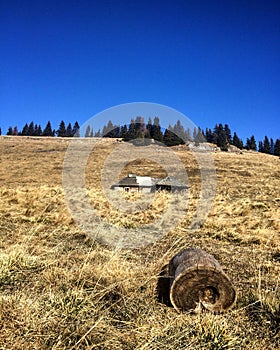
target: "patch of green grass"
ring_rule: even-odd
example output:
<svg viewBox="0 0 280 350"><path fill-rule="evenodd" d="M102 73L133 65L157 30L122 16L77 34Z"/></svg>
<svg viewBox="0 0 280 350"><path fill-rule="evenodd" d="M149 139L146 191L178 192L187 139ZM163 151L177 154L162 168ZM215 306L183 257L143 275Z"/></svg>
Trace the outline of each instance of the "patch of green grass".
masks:
<svg viewBox="0 0 280 350"><path fill-rule="evenodd" d="M24 278L28 274L37 269L41 267L41 263L38 258L38 257L27 254L21 247L16 247L8 253L0 252L0 287L4 285L8 285L20 280Z"/></svg>

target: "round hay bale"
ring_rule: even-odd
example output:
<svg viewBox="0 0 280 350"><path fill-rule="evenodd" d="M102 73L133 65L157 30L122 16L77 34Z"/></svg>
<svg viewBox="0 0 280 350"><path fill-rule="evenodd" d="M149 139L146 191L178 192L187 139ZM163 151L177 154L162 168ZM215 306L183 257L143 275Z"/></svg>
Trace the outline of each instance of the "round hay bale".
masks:
<svg viewBox="0 0 280 350"><path fill-rule="evenodd" d="M236 292L230 280L223 271L217 260L211 255L200 249L189 248L182 251L174 257L172 259L169 264L170 286L170 299L172 304L177 311L191 311L198 313L205 309L217 313L223 312L229 310L234 306L236 299Z"/></svg>

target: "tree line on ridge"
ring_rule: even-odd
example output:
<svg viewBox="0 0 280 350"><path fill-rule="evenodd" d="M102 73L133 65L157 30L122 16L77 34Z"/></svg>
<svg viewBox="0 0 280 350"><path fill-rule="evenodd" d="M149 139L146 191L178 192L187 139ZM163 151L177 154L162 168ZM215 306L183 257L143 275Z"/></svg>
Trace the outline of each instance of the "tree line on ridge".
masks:
<svg viewBox="0 0 280 350"><path fill-rule="evenodd" d="M132 118L129 124L119 125L114 125L111 120L101 130L99 129L95 132L93 126L89 124L86 126L84 134L80 136L81 130L77 120L72 127L71 123L66 124L62 119L57 130L52 128L50 120L43 129L40 125L33 122L24 125L23 129L19 130L17 126L8 128L7 135L20 136L79 137L100 137L119 138L125 141L132 141L137 145L148 144L155 141L165 144L167 146L173 146L193 142L197 145L206 142L217 145L223 151L227 151L231 144L240 149L244 149L258 151L264 153L280 156L280 139L273 140L267 136L261 141L257 142L254 135L246 139L246 143L239 137L236 132L232 134L228 124L216 124L213 129L207 128L204 130L199 127L189 128L189 126L186 130L179 119L174 125L170 125L165 129L161 127L159 117L149 118L146 124L143 117ZM0 135L3 133L0 127Z"/></svg>

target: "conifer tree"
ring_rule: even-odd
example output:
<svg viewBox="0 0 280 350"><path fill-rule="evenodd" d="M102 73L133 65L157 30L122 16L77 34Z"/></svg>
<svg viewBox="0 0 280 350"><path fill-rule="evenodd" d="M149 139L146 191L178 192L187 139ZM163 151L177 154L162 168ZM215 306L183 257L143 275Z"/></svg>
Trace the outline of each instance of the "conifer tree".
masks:
<svg viewBox="0 0 280 350"><path fill-rule="evenodd" d="M0 137L2 134L2 130L0 126Z"/></svg>
<svg viewBox="0 0 280 350"><path fill-rule="evenodd" d="M28 124L26 123L23 128L21 132L22 137L23 136L27 136L28 134Z"/></svg>
<svg viewBox="0 0 280 350"><path fill-rule="evenodd" d="M270 154L272 154L273 156L274 152L274 142L272 138L270 138Z"/></svg>
<svg viewBox="0 0 280 350"><path fill-rule="evenodd" d="M135 120L132 118L127 131L123 138L125 140L123 141L128 141L132 140L136 138L137 131L136 129Z"/></svg>
<svg viewBox="0 0 280 350"><path fill-rule="evenodd" d="M90 136L91 138L94 137L94 131L92 126L90 133Z"/></svg>
<svg viewBox="0 0 280 350"><path fill-rule="evenodd" d="M188 127L186 131L185 129L185 140L188 141L192 141L191 132L190 127Z"/></svg>
<svg viewBox="0 0 280 350"><path fill-rule="evenodd" d="M251 148L249 149L256 151L257 149L256 141L254 135L252 135L250 139L250 146Z"/></svg>
<svg viewBox="0 0 280 350"><path fill-rule="evenodd" d="M210 143L214 143L213 140L214 142L214 138L212 130L208 128L206 128L206 141Z"/></svg>
<svg viewBox="0 0 280 350"><path fill-rule="evenodd" d="M228 144L226 134L224 130L223 130L219 133L217 141L217 146L223 151L227 151L228 149Z"/></svg>
<svg viewBox="0 0 280 350"><path fill-rule="evenodd" d="M102 137L116 138L120 137L120 127L116 125L113 125L112 121L110 120L109 120L106 126L103 127L102 133Z"/></svg>
<svg viewBox="0 0 280 350"><path fill-rule="evenodd" d="M90 137L91 126L89 125L87 125L85 133L85 137Z"/></svg>
<svg viewBox="0 0 280 350"><path fill-rule="evenodd" d="M40 125L35 124L34 131L34 136L42 136L42 130Z"/></svg>
<svg viewBox="0 0 280 350"><path fill-rule="evenodd" d="M35 130L34 126L34 122L33 121L29 124L27 132L28 137L29 136L34 136L34 128Z"/></svg>
<svg viewBox="0 0 280 350"><path fill-rule="evenodd" d="M51 123L52 122L48 121L45 128L43 132L43 136L54 136L54 133L52 129Z"/></svg>
<svg viewBox="0 0 280 350"><path fill-rule="evenodd" d="M243 149L243 142L237 135L235 131L233 137L232 141L233 145L240 149Z"/></svg>
<svg viewBox="0 0 280 350"><path fill-rule="evenodd" d="M18 136L19 132L18 133L18 129L16 125L13 129L13 134L14 136Z"/></svg>
<svg viewBox="0 0 280 350"><path fill-rule="evenodd" d="M12 136L13 134L13 128L10 126L8 129L7 134L8 136Z"/></svg>
<svg viewBox="0 0 280 350"><path fill-rule="evenodd" d="M137 116L135 121L136 133L138 136L136 137L144 138L145 130L146 128L144 118L140 116Z"/></svg>
<svg viewBox="0 0 280 350"><path fill-rule="evenodd" d="M70 122L67 126L66 131L66 137L72 137L73 135L72 134L73 132L71 123Z"/></svg>
<svg viewBox="0 0 280 350"><path fill-rule="evenodd" d="M226 131L225 131L223 126L220 122L220 124L216 124L214 131L214 136L213 140L221 150L226 151L228 150L228 143Z"/></svg>
<svg viewBox="0 0 280 350"><path fill-rule="evenodd" d="M114 128L111 133L111 137L114 138L119 138L120 136L120 126L115 125Z"/></svg>
<svg viewBox="0 0 280 350"><path fill-rule="evenodd" d="M199 127L197 129L197 133L195 138L194 141L197 146L201 143L202 143L206 141L203 130Z"/></svg>
<svg viewBox="0 0 280 350"><path fill-rule="evenodd" d="M183 141L184 143L185 135L185 131L184 127L179 119L174 126L173 128L174 132L178 137L179 138L181 139L181 143Z"/></svg>
<svg viewBox="0 0 280 350"><path fill-rule="evenodd" d="M98 130L95 134L95 137L101 137L101 132L99 128Z"/></svg>
<svg viewBox="0 0 280 350"><path fill-rule="evenodd" d="M193 132L192 139L195 140L197 135L197 129L198 128L194 127Z"/></svg>
<svg viewBox="0 0 280 350"><path fill-rule="evenodd" d="M120 131L120 137L123 138L124 138L126 134L128 129L127 130L127 125L125 124L121 126ZM97 132L95 136L98 137L97 134Z"/></svg>
<svg viewBox="0 0 280 350"><path fill-rule="evenodd" d="M274 147L274 155L276 156L280 156L280 139L276 139Z"/></svg>
<svg viewBox="0 0 280 350"><path fill-rule="evenodd" d="M231 131L228 124L225 124L224 129L226 135L227 141L229 144L232 144L232 140Z"/></svg>
<svg viewBox="0 0 280 350"><path fill-rule="evenodd" d="M159 117L155 117L154 120L152 128L152 135L151 135L153 139L159 142L163 142L163 133L162 133L160 124Z"/></svg>
<svg viewBox="0 0 280 350"><path fill-rule="evenodd" d="M76 121L74 124L72 131L72 137L80 137L80 127L78 122Z"/></svg>
<svg viewBox="0 0 280 350"><path fill-rule="evenodd" d="M270 144L269 140L267 136L266 135L263 143L263 152L269 154L270 152Z"/></svg>
<svg viewBox="0 0 280 350"><path fill-rule="evenodd" d="M151 139L152 137L152 121L150 117L149 116L148 123L146 125L146 130L145 137Z"/></svg>
<svg viewBox="0 0 280 350"><path fill-rule="evenodd" d="M66 131L65 122L62 120L60 123L59 128L56 132L57 136L60 137L65 137L66 135Z"/></svg>
<svg viewBox="0 0 280 350"><path fill-rule="evenodd" d="M249 138L247 138L246 141L245 149L250 150L251 148L251 142Z"/></svg>
<svg viewBox="0 0 280 350"><path fill-rule="evenodd" d="M264 146L263 141L259 141L259 145L258 150L259 152L264 153Z"/></svg>
<svg viewBox="0 0 280 350"><path fill-rule="evenodd" d="M213 142L214 144L218 144L218 138L220 133L222 132L223 128L222 124L216 124L214 128L213 135Z"/></svg>

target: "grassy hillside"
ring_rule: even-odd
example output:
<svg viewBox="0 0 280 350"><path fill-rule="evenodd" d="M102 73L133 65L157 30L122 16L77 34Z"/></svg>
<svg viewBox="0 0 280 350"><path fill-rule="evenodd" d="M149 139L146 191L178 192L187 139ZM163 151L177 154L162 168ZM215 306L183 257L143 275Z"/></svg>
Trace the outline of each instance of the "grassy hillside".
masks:
<svg viewBox="0 0 280 350"><path fill-rule="evenodd" d="M189 231L188 227L195 212L200 193L199 169L192 153L183 148L174 150L187 169L190 185L189 204L183 221L177 227L154 243L142 249L126 250L102 245L85 235L71 217L65 202L62 185L63 159L70 140L53 138L31 139L16 137L0 137L0 300L0 349L168 349L278 349L280 345L280 285L280 158L248 151L238 154L218 152L213 154L217 176L217 190L212 208L203 226L194 231ZM217 259L237 289L238 295L236 307L224 315L200 314L181 314L157 301L155 290L161 268L180 250L190 246L204 249ZM168 194L160 192L146 214L120 215L108 202L102 191L100 177L105 160L118 143L111 140L103 140L94 149L88 160L86 171L86 184L91 202L103 218L116 225L135 225L152 221L161 216L169 199ZM122 173L135 172L139 175L165 176L164 170L154 162L138 159L127 166ZM136 200L130 195L129 200Z"/></svg>

